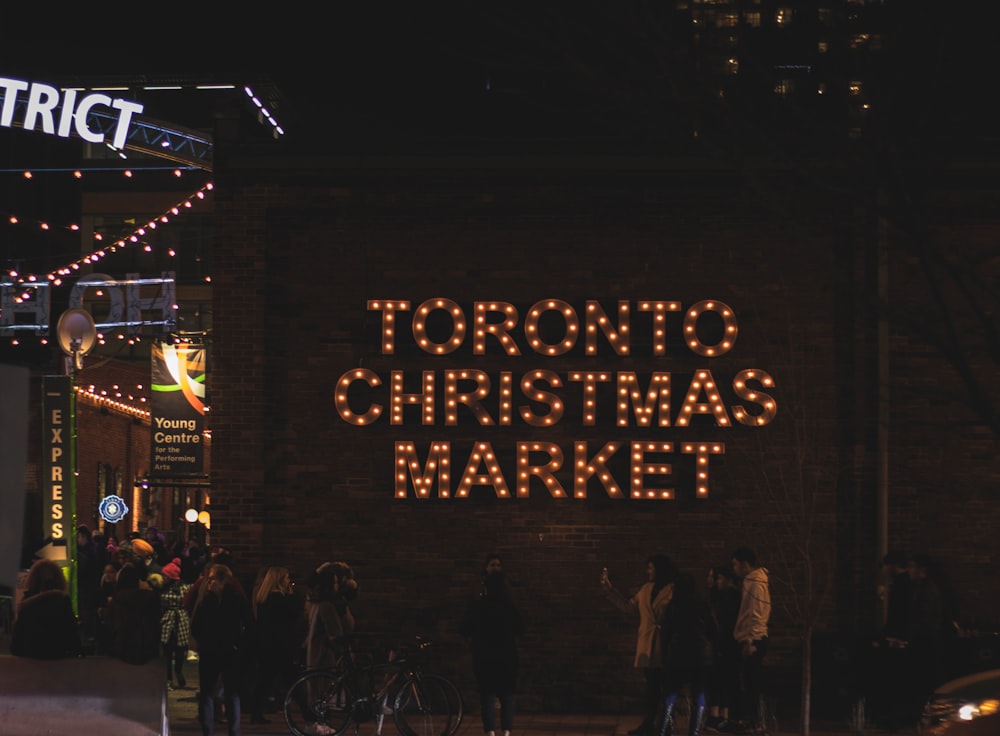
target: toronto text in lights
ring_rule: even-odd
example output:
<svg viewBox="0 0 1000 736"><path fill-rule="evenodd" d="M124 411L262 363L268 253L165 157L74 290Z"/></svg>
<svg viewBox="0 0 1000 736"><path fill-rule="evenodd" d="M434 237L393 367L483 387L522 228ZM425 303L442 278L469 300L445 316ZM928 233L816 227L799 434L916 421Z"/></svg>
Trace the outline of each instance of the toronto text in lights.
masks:
<svg viewBox="0 0 1000 736"><path fill-rule="evenodd" d="M701 367L685 377L682 386L670 371L653 371L646 376L624 367L620 370L559 371L532 367L524 371L467 369L421 370L407 391L407 372L393 369L384 377L370 368L354 368L340 375L335 390L335 407L342 421L358 427L375 424L387 415L390 425L405 425L409 405L422 426L458 426L461 412L481 427L501 427L519 423L541 430L558 425L566 416L566 397L572 395L584 428L612 422L617 428L686 428L695 416L703 416L718 428L767 426L776 417L777 401L767 392L776 386L768 372L755 368L738 370L729 382L727 394L735 398L727 405L711 369ZM446 356L465 346L476 356L494 353L507 357L553 358L581 348L584 356L599 356L599 347L610 348L617 360L625 361L633 350L632 311L645 312L643 345L656 357L667 357L670 345L680 343L692 355L711 360L731 352L739 331L734 310L719 300L703 300L683 310L680 302L664 300L618 301L612 317L598 300L587 300L583 314L560 298L540 300L525 313L523 324L514 304L500 301L474 302L471 319L456 301L434 297L413 308L409 300L370 300L367 309L380 315L379 350L382 355L397 355L397 317L406 315L414 345L426 356ZM677 490L664 484L674 472L668 456L690 456L694 463L695 497L708 498L711 457L725 454L725 443L713 441L678 441L662 439L608 440L596 443L576 439L568 453L558 444L534 439L515 442L513 484L505 473L490 442L476 439L452 492L452 442L430 441L421 460L415 441L395 441L395 497L439 498L467 498L474 486L490 486L499 498L527 497L533 477L555 498L586 498L591 481L597 481L609 498L674 499ZM619 452L627 456L627 478L617 479L609 463ZM671 344L667 318L673 312L680 320L680 337ZM717 326L708 343L698 324L710 314ZM615 399L602 415L599 393L611 392ZM556 331L540 329L543 321L554 319L560 326ZM429 323L437 318L438 331L432 337ZM573 468L559 476L569 460ZM443 316L448 327L441 333L440 324Z"/></svg>

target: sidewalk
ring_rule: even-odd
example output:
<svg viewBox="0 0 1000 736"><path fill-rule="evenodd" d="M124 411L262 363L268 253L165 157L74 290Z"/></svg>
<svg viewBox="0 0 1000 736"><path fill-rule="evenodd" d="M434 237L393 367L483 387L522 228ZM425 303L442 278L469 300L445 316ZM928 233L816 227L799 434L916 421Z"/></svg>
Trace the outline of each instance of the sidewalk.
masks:
<svg viewBox="0 0 1000 736"><path fill-rule="evenodd" d="M516 715L514 735L529 734L533 736L627 736L627 732L638 724L640 717L636 714L568 714L523 712ZM168 691L168 711L171 735L201 734L197 718L196 692L198 687L196 662L189 662L185 669L187 689ZM280 712L267 714L268 724L252 725L245 704L241 722L241 733L251 736L288 736L289 731ZM810 736L847 736L860 733L851 729L846 722L840 723L813 723ZM477 710L468 709L465 714L457 736L479 736L483 733ZM789 717L788 722L779 721L769 732L771 736L794 736L799 733L797 718ZM358 728L357 736L375 736L374 723L365 723ZM383 736L398 736L395 727L391 720L384 724L382 731ZM862 733L866 736L879 736L889 732L867 727ZM675 729L675 736L687 736L686 720ZM897 736L908 736L916 733L915 729L904 729L893 733ZM217 724L215 734L226 734L225 724ZM714 736L712 732L705 730L703 736Z"/></svg>

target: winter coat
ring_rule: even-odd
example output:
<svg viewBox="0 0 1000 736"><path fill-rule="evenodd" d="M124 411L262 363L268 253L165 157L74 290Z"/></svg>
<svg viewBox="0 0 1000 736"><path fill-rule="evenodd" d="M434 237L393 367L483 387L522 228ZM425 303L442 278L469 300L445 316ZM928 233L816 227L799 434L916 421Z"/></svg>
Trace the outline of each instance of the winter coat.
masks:
<svg viewBox="0 0 1000 736"><path fill-rule="evenodd" d="M713 641L716 635L715 621L710 605L705 601L698 599L682 602L675 599L665 608L661 630L664 667L669 671L688 671L698 668L707 668L713 664Z"/></svg>
<svg viewBox="0 0 1000 736"><path fill-rule="evenodd" d="M741 604L733 634L735 640L742 643L763 639L768 636L768 626L771 609L768 574L767 569L762 567L752 569L743 579L742 586Z"/></svg>
<svg viewBox="0 0 1000 736"><path fill-rule="evenodd" d="M306 663L309 668L334 666L340 653L339 639L352 633L355 627L355 620L348 604L343 598L338 597L332 600L328 599L310 601L308 609L308 631L306 639Z"/></svg>
<svg viewBox="0 0 1000 736"><path fill-rule="evenodd" d="M113 595L108 608L108 617L112 635L112 652L113 656L131 664L143 664L157 658L159 654L160 619L161 613L158 593L150 589L142 588L126 588L117 590Z"/></svg>
<svg viewBox="0 0 1000 736"><path fill-rule="evenodd" d="M635 668L662 668L662 649L659 632L663 614L672 597L673 584L664 585L653 597L654 582L646 582L631 598L626 598L612 588L605 593L613 604L626 613L638 611L640 619L637 636L636 653L634 663Z"/></svg>
<svg viewBox="0 0 1000 736"><path fill-rule="evenodd" d="M42 659L60 659L82 655L82 645L77 621L69 596L57 589L41 592L24 599L18 607L11 638L10 650L13 655Z"/></svg>
<svg viewBox="0 0 1000 736"><path fill-rule="evenodd" d="M160 600L162 611L160 622L160 642L166 645L170 643L172 637L176 635L173 645L178 648L185 648L189 646L190 630L190 621L189 616L182 604L183 598L189 586L179 581L171 583L161 591Z"/></svg>
<svg viewBox="0 0 1000 736"><path fill-rule="evenodd" d="M519 667L516 639L524 634L523 620L517 607L507 594L500 593L482 594L468 602L460 627L460 634L471 638L474 675L480 690L504 693L514 691Z"/></svg>
<svg viewBox="0 0 1000 736"><path fill-rule="evenodd" d="M191 634L197 642L199 656L225 666L237 660L240 654L245 634L251 623L252 616L249 601L235 590L233 586L226 586L220 596L211 591L207 591L195 608L191 618Z"/></svg>

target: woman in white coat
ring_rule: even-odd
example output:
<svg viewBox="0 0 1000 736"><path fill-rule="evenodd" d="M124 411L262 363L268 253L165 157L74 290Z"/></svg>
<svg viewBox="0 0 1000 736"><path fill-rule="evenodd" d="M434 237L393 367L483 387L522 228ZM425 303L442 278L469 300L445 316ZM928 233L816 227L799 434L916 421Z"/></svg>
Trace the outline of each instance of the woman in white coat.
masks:
<svg viewBox="0 0 1000 736"><path fill-rule="evenodd" d="M676 567L670 558L661 554L654 554L647 559L647 581L631 597L627 597L615 589L607 577L602 577L602 584L606 597L621 610L627 613L638 612L639 620L634 666L643 671L646 683L644 719L640 725L628 732L632 736L647 736L655 733L659 711L663 702L663 677L661 644L658 636L665 609L671 600Z"/></svg>

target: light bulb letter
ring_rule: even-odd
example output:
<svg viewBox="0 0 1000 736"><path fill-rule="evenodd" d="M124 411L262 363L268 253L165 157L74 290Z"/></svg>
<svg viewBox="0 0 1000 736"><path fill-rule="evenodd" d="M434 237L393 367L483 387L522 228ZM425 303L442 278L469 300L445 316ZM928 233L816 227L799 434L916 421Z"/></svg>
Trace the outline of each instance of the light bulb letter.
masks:
<svg viewBox="0 0 1000 736"><path fill-rule="evenodd" d="M383 411L383 407L369 400L368 408L362 413L354 413L350 407L349 394L353 383L362 382L373 388L380 386L382 382L378 375L369 369L353 369L343 374L337 381L335 392L335 406L339 416L347 423L358 426L368 425L376 421Z"/></svg>
<svg viewBox="0 0 1000 736"><path fill-rule="evenodd" d="M387 300L371 300L367 302L367 311L377 311L382 313L381 330L381 341L380 352L384 355L392 355L395 351L395 311L409 311L411 302L404 300L397 301Z"/></svg>

